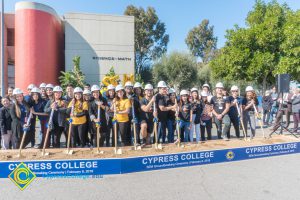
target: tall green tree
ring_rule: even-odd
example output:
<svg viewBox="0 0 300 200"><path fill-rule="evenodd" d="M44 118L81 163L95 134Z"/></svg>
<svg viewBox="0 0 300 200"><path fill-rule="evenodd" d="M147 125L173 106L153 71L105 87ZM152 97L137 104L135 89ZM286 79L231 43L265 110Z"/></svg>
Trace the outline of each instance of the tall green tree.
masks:
<svg viewBox="0 0 300 200"><path fill-rule="evenodd" d="M148 71L144 69L149 67L153 60L160 58L167 50L167 45L169 41L169 36L166 32L166 28L164 23L160 21L159 17L158 17L154 8L149 6L146 11L142 7L138 8L132 5L128 5L124 13L125 15L134 16L135 18L135 73L138 74L142 73L144 71Z"/></svg>
<svg viewBox="0 0 300 200"><path fill-rule="evenodd" d="M201 58L204 63L208 63L208 61L212 58L217 47L217 37L214 36L214 26L210 26L209 24L209 20L205 19L199 24L199 25L190 30L185 41L188 47L194 56L199 57Z"/></svg>
<svg viewBox="0 0 300 200"><path fill-rule="evenodd" d="M64 89L70 84L74 87L79 87L83 88L85 84L85 76L81 70L80 65L80 56L75 56L72 61L74 65L72 70L71 71L67 71L65 72L61 71L61 75L62 74L59 78L60 83L61 85Z"/></svg>
<svg viewBox="0 0 300 200"><path fill-rule="evenodd" d="M189 54L177 52L173 52L169 55L164 55L159 61L154 64L153 68L153 72L154 82L156 83L161 80L162 80L166 81L169 85L178 89L190 88L193 87L197 80L197 65L196 58L193 56Z"/></svg>
<svg viewBox="0 0 300 200"><path fill-rule="evenodd" d="M299 80L300 72L300 61L299 52L300 36L299 23L300 25L299 11L295 12L288 8L286 4L282 5L275 1L268 3L258 0L255 4L253 10L249 12L246 21L246 28L241 28L236 25L233 29L227 31L227 40L225 46L221 49L219 54L209 63L212 68L213 76L216 79L221 77L226 80L237 80L250 81L257 85L262 85L263 92L267 86L275 83L275 75L282 73L290 73L294 80Z"/></svg>

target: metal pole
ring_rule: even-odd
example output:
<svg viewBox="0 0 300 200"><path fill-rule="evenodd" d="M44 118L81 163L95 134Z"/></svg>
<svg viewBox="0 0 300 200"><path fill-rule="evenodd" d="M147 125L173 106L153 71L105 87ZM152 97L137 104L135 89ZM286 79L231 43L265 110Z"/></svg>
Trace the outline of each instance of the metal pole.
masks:
<svg viewBox="0 0 300 200"><path fill-rule="evenodd" d="M1 94L3 98L5 95L5 91L4 70L5 72L4 67L5 54L4 51L4 0L2 0L1 13Z"/></svg>

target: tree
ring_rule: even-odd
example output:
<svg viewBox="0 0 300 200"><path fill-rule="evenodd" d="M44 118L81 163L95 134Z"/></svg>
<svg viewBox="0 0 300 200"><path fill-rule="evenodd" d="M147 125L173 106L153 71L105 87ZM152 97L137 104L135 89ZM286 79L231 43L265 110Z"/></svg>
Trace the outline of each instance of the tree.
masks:
<svg viewBox="0 0 300 200"><path fill-rule="evenodd" d="M161 80L165 81L171 86L178 89L189 88L193 86L197 80L197 65L196 58L193 56L188 54L176 52L173 52L169 55L164 55L159 61L154 64L153 68L153 72L154 82L156 83Z"/></svg>
<svg viewBox="0 0 300 200"><path fill-rule="evenodd" d="M166 28L164 23L160 21L158 17L154 8L149 6L146 11L142 7L138 8L132 5L128 5L124 13L125 15L134 16L135 18L135 73L140 74L145 68L149 67L151 62L156 59L160 58L167 50L167 45L169 41L169 36L166 32Z"/></svg>
<svg viewBox="0 0 300 200"><path fill-rule="evenodd" d="M275 75L281 73L290 73L293 79L299 79L300 71L300 51L299 47L300 41L300 26L299 11L294 12L288 8L286 4L281 5L275 1L268 3L257 0L253 10L250 11L246 19L246 28L241 28L236 25L233 29L227 31L227 40L225 46L221 49L219 54L210 63L214 78L222 77L226 80L240 80L253 82L253 84L262 85L263 92L268 85L274 84L275 80Z"/></svg>
<svg viewBox="0 0 300 200"><path fill-rule="evenodd" d="M73 70L65 72L61 71L61 75L62 74L59 78L60 83L61 85L64 89L70 84L74 87L79 87L83 88L85 84L84 79L85 79L85 75L82 72L80 68L80 56L75 56L73 59L73 63L74 65Z"/></svg>
<svg viewBox="0 0 300 200"><path fill-rule="evenodd" d="M205 19L204 19L199 25L190 30L185 41L188 47L194 56L199 57L201 58L204 63L208 63L208 62L213 56L217 46L217 38L215 37L213 32L214 26L209 26L209 20Z"/></svg>

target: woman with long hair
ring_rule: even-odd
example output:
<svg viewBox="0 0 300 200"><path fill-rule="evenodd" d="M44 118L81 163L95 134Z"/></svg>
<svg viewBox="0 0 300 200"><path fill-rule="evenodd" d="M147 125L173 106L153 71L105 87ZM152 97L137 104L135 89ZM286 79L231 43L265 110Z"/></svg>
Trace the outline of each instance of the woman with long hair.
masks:
<svg viewBox="0 0 300 200"><path fill-rule="evenodd" d="M53 90L54 96L53 94L53 99L49 100L46 105L44 110L49 116L53 108L53 115L51 125L51 130L50 134L54 136L53 139L53 147L55 148L59 148L60 146L60 141L61 135L64 130L64 128L66 125L66 111L67 103L62 99L62 95L63 89L59 86L55 86ZM47 141L46 145L47 149L50 145L50 136Z"/></svg>
<svg viewBox="0 0 300 200"><path fill-rule="evenodd" d="M114 135L113 125L112 121L114 116L114 111L110 108L112 107L115 96L115 87L113 85L109 85L108 84L106 93L108 108L107 107L106 117L108 126L107 129L107 133L105 137L106 137L105 139L106 147L109 147L110 145L110 138L112 138L112 145L113 147L115 143L114 142L115 138L112 136Z"/></svg>
<svg viewBox="0 0 300 200"><path fill-rule="evenodd" d="M203 111L201 114L201 121L200 125L201 133L201 141L205 141L205 131L206 129L207 136L207 140L211 140L212 139L211 135L212 123L213 112L212 114L213 108L208 99L209 94L207 92L203 91L201 93L201 102L203 110Z"/></svg>
<svg viewBox="0 0 300 200"><path fill-rule="evenodd" d="M3 106L0 110L0 120L1 136L1 143L2 149L6 150L10 148L10 143L14 143L14 141L12 139L12 133L11 126L12 120L10 114L10 107L11 107L9 98L5 97L4 96L1 100L1 102Z"/></svg>
<svg viewBox="0 0 300 200"><path fill-rule="evenodd" d="M129 115L131 104L129 100L126 95L125 91L122 85L118 85L116 88L116 95L114 100L114 104L115 108L113 106L113 110L117 111L116 112L115 114L117 122L119 132L120 132L122 143L126 146L130 146L131 142L131 134L128 128L129 125L130 127Z"/></svg>
<svg viewBox="0 0 300 200"><path fill-rule="evenodd" d="M104 98L100 92L100 87L97 85L93 85L91 88L93 99L90 103L89 106L89 115L92 127L92 136L91 141L94 148L97 144L97 126L101 126L99 132L100 136L99 145L104 147L104 143L107 132L107 122L105 113L108 108L106 99ZM99 112L101 113L98 113L98 108L100 109Z"/></svg>
<svg viewBox="0 0 300 200"><path fill-rule="evenodd" d="M188 99L189 94L187 90L182 90L180 93L179 113L180 122L181 136L181 137L184 142L193 142L193 132L189 131L191 130L191 126L193 111L189 102Z"/></svg>
<svg viewBox="0 0 300 200"><path fill-rule="evenodd" d="M13 141L12 145L13 149L19 148L21 140L23 136L23 128L29 128L24 126L27 122L28 118L30 112L30 108L24 99L23 92L21 89L17 88L13 89L13 93L15 101L11 108L10 113L12 120L12 125L11 123ZM28 137L25 140L22 148L26 147L29 142Z"/></svg>
<svg viewBox="0 0 300 200"><path fill-rule="evenodd" d="M167 127L168 133L167 137L168 141L168 143L174 143L174 134L176 127L176 119L175 112L176 114L176 109L172 110L169 110L168 113ZM172 88L170 88L168 92L169 96L169 99L167 101L167 106L174 106L176 102L176 91Z"/></svg>
<svg viewBox="0 0 300 200"><path fill-rule="evenodd" d="M82 148L86 146L86 125L88 109L88 105L87 102L83 101L83 91L80 87L76 87L74 90L74 97L69 104L68 107L67 113L70 114L70 118L72 119L72 125L71 129L72 141L72 147L76 147L78 145L77 144Z"/></svg>
<svg viewBox="0 0 300 200"><path fill-rule="evenodd" d="M191 101L190 101L193 113L192 115L191 130L191 135L196 134L196 142L198 143L200 140L200 119L202 111L202 107L197 88L192 88L191 91Z"/></svg>
<svg viewBox="0 0 300 200"><path fill-rule="evenodd" d="M44 109L46 105L47 101L42 98L40 89L35 87L31 91L31 96L29 102L28 102L31 108L32 106L33 119L32 117L31 123L31 127L29 132L30 134L30 139L31 143L35 143L35 130L36 116L37 116L40 122L41 128L41 133L40 143L38 147L36 148L42 148L44 139L46 134L46 125L48 113L44 113Z"/></svg>
<svg viewBox="0 0 300 200"><path fill-rule="evenodd" d="M256 120L255 114L256 116L255 110L257 110L258 100L256 94L254 90L251 86L247 86L245 96L242 101L243 120L243 121L246 133L247 136L247 131L248 125L249 123L251 131L250 138L251 140L255 136Z"/></svg>

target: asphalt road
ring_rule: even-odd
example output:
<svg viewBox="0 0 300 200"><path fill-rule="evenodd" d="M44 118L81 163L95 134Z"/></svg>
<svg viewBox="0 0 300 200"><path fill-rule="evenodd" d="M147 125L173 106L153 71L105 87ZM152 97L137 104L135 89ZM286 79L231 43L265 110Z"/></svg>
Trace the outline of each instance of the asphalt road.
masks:
<svg viewBox="0 0 300 200"><path fill-rule="evenodd" d="M153 199L157 200L178 199L203 199L224 200L228 199L259 200L298 200L300 197L300 175L299 171L300 161L300 154L291 155L234 162L182 168L119 175L107 176L96 179L53 179L53 180L38 178L33 181L24 191L20 191L9 179L0 179L0 200L13 199L41 199L45 200L50 199L78 199L82 200L87 199L103 199L107 200L111 199L134 200Z"/></svg>

